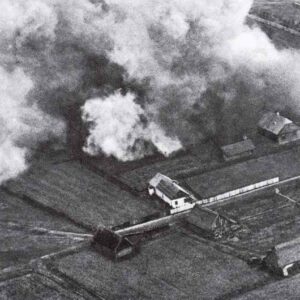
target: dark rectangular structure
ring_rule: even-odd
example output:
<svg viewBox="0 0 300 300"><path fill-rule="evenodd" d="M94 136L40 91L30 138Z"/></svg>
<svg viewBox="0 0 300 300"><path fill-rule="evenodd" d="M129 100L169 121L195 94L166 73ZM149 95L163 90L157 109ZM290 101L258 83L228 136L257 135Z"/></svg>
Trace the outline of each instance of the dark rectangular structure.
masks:
<svg viewBox="0 0 300 300"><path fill-rule="evenodd" d="M94 235L92 245L99 251L103 254L113 259L118 259L132 255L135 251L135 247L131 241L127 238L122 236L111 230L104 228L102 228L97 230L96 234Z"/></svg>
<svg viewBox="0 0 300 300"><path fill-rule="evenodd" d="M221 147L222 153L223 153L223 157L225 161L230 161L251 156L252 155L254 150L255 150L255 146L252 141L251 139L245 139L245 140L232 144Z"/></svg>

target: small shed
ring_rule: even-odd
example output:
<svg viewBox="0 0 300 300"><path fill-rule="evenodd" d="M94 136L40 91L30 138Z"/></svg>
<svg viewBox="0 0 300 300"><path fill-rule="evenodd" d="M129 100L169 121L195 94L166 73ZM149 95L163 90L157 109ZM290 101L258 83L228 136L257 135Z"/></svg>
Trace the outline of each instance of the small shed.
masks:
<svg viewBox="0 0 300 300"><path fill-rule="evenodd" d="M192 225L192 229L201 231L202 232L210 236L215 236L219 234L229 225L229 221L223 217L217 212L203 207L198 204L196 204L190 213L187 218L188 225Z"/></svg>
<svg viewBox="0 0 300 300"><path fill-rule="evenodd" d="M193 196L186 190L180 186L177 182L166 176L162 174L158 173L149 181L148 191L150 195L156 194L160 198L165 202L169 204L173 208L177 208L191 205L193 201Z"/></svg>
<svg viewBox="0 0 300 300"><path fill-rule="evenodd" d="M283 276L287 276L289 273L289 269L295 265L300 263L300 238L296 238L296 239L277 245L271 249L265 258L265 262L268 268L274 272L282 274Z"/></svg>
<svg viewBox="0 0 300 300"><path fill-rule="evenodd" d="M231 161L236 159L248 157L252 155L255 149L255 145L253 143L251 139L245 139L245 140L232 144L221 147L222 152L224 160L227 161Z"/></svg>
<svg viewBox="0 0 300 300"><path fill-rule="evenodd" d="M98 229L93 238L93 242L92 243L95 248L105 255L111 258L116 259L129 256L135 252L135 245L127 238L122 236L111 230L103 228Z"/></svg>
<svg viewBox="0 0 300 300"><path fill-rule="evenodd" d="M289 119L282 116L278 113L268 112L263 115L258 124L258 131L263 135L281 144L285 144L290 142L295 141L300 139L300 127L295 124Z"/></svg>

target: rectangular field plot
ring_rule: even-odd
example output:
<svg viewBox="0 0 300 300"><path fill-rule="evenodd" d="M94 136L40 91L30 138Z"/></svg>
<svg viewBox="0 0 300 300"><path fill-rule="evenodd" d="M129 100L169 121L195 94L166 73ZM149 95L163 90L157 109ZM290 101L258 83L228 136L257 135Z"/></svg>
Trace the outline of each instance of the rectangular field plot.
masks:
<svg viewBox="0 0 300 300"><path fill-rule="evenodd" d="M218 208L219 211L231 216L247 226L250 230L248 234L242 237L237 241L232 241L226 242L233 246L255 252L263 255L271 248L277 244L291 240L299 236L300 228L300 209L285 200L274 195L274 197L249 199L241 201L236 201Z"/></svg>
<svg viewBox="0 0 300 300"><path fill-rule="evenodd" d="M7 300L18 300L22 299L26 300L41 299L65 299L84 300L85 298L78 293L74 293L65 289L54 281L44 276L35 274L29 274L15 279L11 279L0 283L0 299Z"/></svg>
<svg viewBox="0 0 300 300"><path fill-rule="evenodd" d="M149 202L137 198L100 176L95 174L87 169L77 162L66 162L66 163L50 165L43 167L37 165L28 172L16 180L9 183L7 187L10 191L30 198L44 206L49 207L66 215L78 223L90 227L94 227L100 224L109 225L118 225L133 218L137 218L156 212Z"/></svg>
<svg viewBox="0 0 300 300"><path fill-rule="evenodd" d="M225 294L232 295L243 289L249 289L270 280L269 275L261 271L252 269L244 262L236 258L218 251L193 237L180 232L174 232L169 235L144 245L138 255L129 260L113 262L104 258L97 252L89 250L58 260L54 263L54 267L64 274L81 283L100 297L107 299L139 299L143 298L154 299L215 299Z"/></svg>
<svg viewBox="0 0 300 300"><path fill-rule="evenodd" d="M254 159L227 167L219 169L196 176L185 179L186 183L195 191L204 198L220 194L234 190L238 188L243 187L260 182L267 179L277 177L281 180L300 175L300 155L298 147L291 150Z"/></svg>
<svg viewBox="0 0 300 300"><path fill-rule="evenodd" d="M15 196L10 195L5 192L0 190L0 224L4 224L9 223L18 224L22 229L22 226L26 227L35 228L35 227L44 228L50 230L55 230L73 232L84 232L81 228L68 221L63 217L51 214L47 211L34 207L28 203L21 199Z"/></svg>

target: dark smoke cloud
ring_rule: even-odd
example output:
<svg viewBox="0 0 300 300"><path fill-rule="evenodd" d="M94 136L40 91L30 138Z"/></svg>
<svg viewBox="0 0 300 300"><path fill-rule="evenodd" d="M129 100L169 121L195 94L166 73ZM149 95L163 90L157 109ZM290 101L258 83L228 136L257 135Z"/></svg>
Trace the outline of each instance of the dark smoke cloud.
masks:
<svg viewBox="0 0 300 300"><path fill-rule="evenodd" d="M0 182L13 177L26 168L26 158L39 143L49 140L64 140L71 112L82 113L82 120L90 127L83 150L92 155L102 153L124 160L140 158L151 153L155 149L167 155L181 147L221 133L224 137L239 134L253 125L262 106L277 109L287 106L299 109L300 72L299 53L291 50L277 50L265 34L259 28L249 28L245 23L245 19L252 4L252 0L164 0L112 0L102 1L80 0L2 0L0 4L0 77L6 82L1 87L2 104L0 111L1 137ZM13 156L15 164L10 163Z"/></svg>

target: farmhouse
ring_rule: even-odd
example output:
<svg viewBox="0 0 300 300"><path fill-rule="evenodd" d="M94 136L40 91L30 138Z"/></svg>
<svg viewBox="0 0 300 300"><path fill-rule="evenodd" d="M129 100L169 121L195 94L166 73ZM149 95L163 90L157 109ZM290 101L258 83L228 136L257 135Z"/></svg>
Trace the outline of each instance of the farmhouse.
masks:
<svg viewBox="0 0 300 300"><path fill-rule="evenodd" d="M255 147L251 139L245 139L245 140L232 144L221 147L222 152L224 160L226 161L230 161L241 158L248 157L252 155L255 148Z"/></svg>
<svg viewBox="0 0 300 300"><path fill-rule="evenodd" d="M173 209L180 208L185 208L187 209L193 206L194 199L193 195L183 188L175 181L168 177L162 174L158 173L149 181L148 191L150 195L156 195L171 206Z"/></svg>
<svg viewBox="0 0 300 300"><path fill-rule="evenodd" d="M295 124L289 119L282 116L278 113L268 112L263 115L258 124L258 131L263 135L275 141L280 144L285 144L290 142L295 141L300 139L300 127Z"/></svg>
<svg viewBox="0 0 300 300"><path fill-rule="evenodd" d="M135 247L131 241L125 237L123 237L113 231L103 228L97 230L96 234L94 235L92 243L94 247L105 255L111 257L109 258L117 259L131 255L135 252Z"/></svg>
<svg viewBox="0 0 300 300"><path fill-rule="evenodd" d="M287 276L289 274L289 270L296 265L300 263L300 238L298 238L275 246L267 255L265 259L265 262L268 268L274 272L282 274L283 276Z"/></svg>
<svg viewBox="0 0 300 300"><path fill-rule="evenodd" d="M199 231L204 233L210 236L221 236L224 231L229 227L230 221L222 216L218 212L203 207L198 204L196 204L188 216L187 221L188 223L194 231Z"/></svg>

